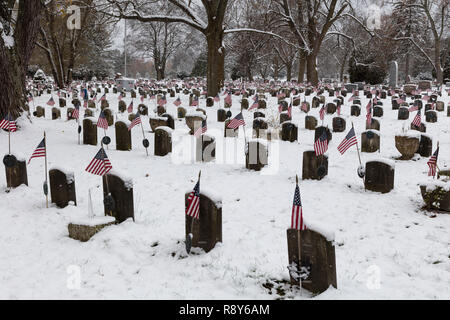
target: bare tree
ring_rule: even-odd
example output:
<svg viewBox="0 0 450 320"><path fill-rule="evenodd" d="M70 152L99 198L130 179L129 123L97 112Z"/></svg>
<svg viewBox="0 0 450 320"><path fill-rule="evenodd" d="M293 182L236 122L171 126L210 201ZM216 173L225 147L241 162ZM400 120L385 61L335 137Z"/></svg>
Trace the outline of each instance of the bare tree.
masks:
<svg viewBox="0 0 450 320"><path fill-rule="evenodd" d="M22 0L18 1L10 0L0 2L0 75L1 79L0 84L0 119L9 113L13 116L18 116L24 108L26 102L25 95L25 86L26 72L30 57L34 47L38 29L41 11L45 3L40 0Z"/></svg>

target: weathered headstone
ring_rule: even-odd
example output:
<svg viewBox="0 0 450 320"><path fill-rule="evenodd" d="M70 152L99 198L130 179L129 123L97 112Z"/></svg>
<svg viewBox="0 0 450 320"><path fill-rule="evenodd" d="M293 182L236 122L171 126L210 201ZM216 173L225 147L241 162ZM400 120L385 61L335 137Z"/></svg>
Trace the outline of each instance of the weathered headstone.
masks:
<svg viewBox="0 0 450 320"><path fill-rule="evenodd" d="M399 134L395 136L395 145L397 149L402 155L400 158L402 160L409 160L413 158L414 154L418 151L420 142L419 135L405 134Z"/></svg>
<svg viewBox="0 0 450 320"><path fill-rule="evenodd" d="M396 61L391 61L389 69L389 85L392 89L393 88L397 87L398 83L398 65Z"/></svg>
<svg viewBox="0 0 450 320"><path fill-rule="evenodd" d="M171 152L172 152L172 134L173 130L170 128L166 126L159 126L155 131L155 136L154 155L157 156L164 156Z"/></svg>
<svg viewBox="0 0 450 320"><path fill-rule="evenodd" d="M105 206L104 211L106 216L111 216L115 217L116 221L120 223L130 218L134 219L133 187L133 182L129 179L124 179L114 173L111 172L103 176L103 190L104 202ZM114 203L112 207L108 204L108 194L112 197Z"/></svg>
<svg viewBox="0 0 450 320"><path fill-rule="evenodd" d="M372 153L378 151L380 147L380 136L378 132L378 131L371 129L372 130L367 130L362 133L361 136L361 152L365 152Z"/></svg>
<svg viewBox="0 0 450 320"><path fill-rule="evenodd" d="M247 142L245 153L246 155L246 168L252 170L259 171L268 164L268 150L267 145L265 140L258 139L254 139Z"/></svg>
<svg viewBox="0 0 450 320"><path fill-rule="evenodd" d="M215 246L217 242L222 242L222 204L221 200L212 199L204 194L200 191L199 212L199 220L195 219L188 215L185 215L185 226L186 238L192 233L192 240L191 247L200 248L207 252L211 251ZM185 194L185 208L189 205L188 199L190 192Z"/></svg>
<svg viewBox="0 0 450 320"><path fill-rule="evenodd" d="M345 131L346 127L346 121L344 118L340 117L334 117L332 121L332 124L333 132L341 132Z"/></svg>
<svg viewBox="0 0 450 320"><path fill-rule="evenodd" d="M291 285L300 285L300 281L298 271L307 277L301 280L302 287L314 294L318 294L324 292L331 286L337 289L336 263L334 239L328 239L323 235L307 227L307 229L300 231L293 229L288 229L287 234L288 250L289 266L296 271L290 273Z"/></svg>
<svg viewBox="0 0 450 320"><path fill-rule="evenodd" d="M117 150L124 151L128 151L132 149L131 131L128 130L128 126L125 122L121 121L117 121L115 124L116 149Z"/></svg>
<svg viewBox="0 0 450 320"><path fill-rule="evenodd" d="M6 155L3 161L5 165L5 174L8 188L15 188L23 184L28 186L28 182L26 164L26 159L20 159L15 156L11 154L12 155Z"/></svg>
<svg viewBox="0 0 450 320"><path fill-rule="evenodd" d="M92 145L97 145L97 130L96 119L92 118L87 118L83 119L83 144Z"/></svg>
<svg viewBox="0 0 450 320"><path fill-rule="evenodd" d="M293 142L297 141L298 133L298 128L296 124L291 121L286 121L282 123L281 138L281 140L286 141Z"/></svg>
<svg viewBox="0 0 450 320"><path fill-rule="evenodd" d="M351 107L351 116L359 116L361 112L361 107L359 105L353 104Z"/></svg>
<svg viewBox="0 0 450 320"><path fill-rule="evenodd" d="M428 122L433 123L437 122L437 112L433 110L430 110L425 112L425 121Z"/></svg>
<svg viewBox="0 0 450 320"><path fill-rule="evenodd" d="M307 115L305 118L305 128L309 130L315 130L315 127L316 129L318 123L317 118L313 116Z"/></svg>
<svg viewBox="0 0 450 320"><path fill-rule="evenodd" d="M426 134L422 134L421 133L420 138L419 148L417 152L423 157L430 157L432 154L432 137Z"/></svg>
<svg viewBox="0 0 450 320"><path fill-rule="evenodd" d="M49 177L51 198L51 202L56 204L59 208L63 208L68 206L69 202L73 201L74 205L76 205L75 181L73 172L65 172L61 170L56 168L52 168L49 172Z"/></svg>
<svg viewBox="0 0 450 320"><path fill-rule="evenodd" d="M322 155L316 156L316 155L314 150L308 150L303 152L302 178L303 180L307 179L320 180L328 174L328 155Z"/></svg>
<svg viewBox="0 0 450 320"><path fill-rule="evenodd" d="M389 160L372 160L367 162L366 161L365 172L365 188L368 190L377 192L386 193L390 192L394 187L394 180L395 166L393 162Z"/></svg>

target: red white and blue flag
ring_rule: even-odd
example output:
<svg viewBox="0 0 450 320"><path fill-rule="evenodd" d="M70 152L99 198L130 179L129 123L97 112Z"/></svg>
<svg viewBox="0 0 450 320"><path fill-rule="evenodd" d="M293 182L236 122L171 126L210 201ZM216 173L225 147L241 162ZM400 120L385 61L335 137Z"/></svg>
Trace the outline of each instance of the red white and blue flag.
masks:
<svg viewBox="0 0 450 320"><path fill-rule="evenodd" d="M103 176L103 175L108 173L112 168L111 162L109 160L103 148L100 148L100 149L88 166L85 170L86 171L93 174Z"/></svg>
<svg viewBox="0 0 450 320"><path fill-rule="evenodd" d="M236 117L231 120L227 127L228 128L233 129L237 129L239 126L244 125L245 127L245 122L243 118L242 112L240 112Z"/></svg>
<svg viewBox="0 0 450 320"><path fill-rule="evenodd" d="M298 184L297 183L295 190L293 203L291 219L291 228L302 231L300 230L305 230L306 228L303 219L302 205L301 203L300 192Z"/></svg>
<svg viewBox="0 0 450 320"><path fill-rule="evenodd" d="M43 138L41 142L40 142L35 150L31 156L28 162L28 165L30 162L33 158L44 157L46 156L46 145L45 138Z"/></svg>
<svg viewBox="0 0 450 320"><path fill-rule="evenodd" d="M56 105L55 104L55 102L52 96L47 103L47 105L52 106Z"/></svg>
<svg viewBox="0 0 450 320"><path fill-rule="evenodd" d="M178 97L173 103L174 105L178 107L182 103L180 97Z"/></svg>
<svg viewBox="0 0 450 320"><path fill-rule="evenodd" d="M195 219L199 219L200 199L200 181L198 181L195 186L192 192L189 194L188 199L188 205L186 209L186 215L190 216Z"/></svg>
<svg viewBox="0 0 450 320"><path fill-rule="evenodd" d="M108 128L108 123L104 114L103 109L100 113L97 123L97 127L103 128L103 129L107 130Z"/></svg>
<svg viewBox="0 0 450 320"><path fill-rule="evenodd" d="M205 120L203 120L201 126L202 127L200 127L195 131L194 135L197 139L198 138L207 131L207 121Z"/></svg>
<svg viewBox="0 0 450 320"><path fill-rule="evenodd" d="M9 115L7 115L4 119L0 121L0 128L3 129L13 132L17 131L17 128L15 120Z"/></svg>
<svg viewBox="0 0 450 320"><path fill-rule="evenodd" d="M141 122L140 114L141 113L137 112L133 120L128 128L128 131L132 131L130 130L135 126L142 123Z"/></svg>
<svg viewBox="0 0 450 320"><path fill-rule="evenodd" d="M433 178L436 174L437 162L439 150L439 146L434 153L430 158L427 163L427 164L429 167L428 176L433 176Z"/></svg>
<svg viewBox="0 0 450 320"><path fill-rule="evenodd" d="M320 137L315 141L314 145L314 149L316 156L324 154L327 151L328 147L328 138L326 132L324 131Z"/></svg>
<svg viewBox="0 0 450 320"><path fill-rule="evenodd" d="M357 140L354 129L353 127L348 133L341 143L339 145L337 148L338 150L341 154L342 155L352 146L357 144Z"/></svg>
<svg viewBox="0 0 450 320"><path fill-rule="evenodd" d="M416 126L416 127L420 127L421 123L421 110L418 110L417 113L412 122L412 124Z"/></svg>

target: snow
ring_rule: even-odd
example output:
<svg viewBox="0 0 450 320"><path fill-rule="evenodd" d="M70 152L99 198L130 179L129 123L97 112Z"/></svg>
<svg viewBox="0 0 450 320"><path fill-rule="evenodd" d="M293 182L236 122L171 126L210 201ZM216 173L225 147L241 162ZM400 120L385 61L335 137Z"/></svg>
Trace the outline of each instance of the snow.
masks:
<svg viewBox="0 0 450 320"><path fill-rule="evenodd" d="M106 131L112 140L106 152L115 172L123 173L133 180L135 223L131 220L104 229L84 244L69 238L67 226L71 221L86 220L88 211L88 190L91 189L94 211L98 217L104 214L102 178L84 171L100 146L79 145L76 121L67 121L64 107L60 119L50 120L50 107L45 105L51 95L44 94L32 103L30 112L39 104L48 110L45 118L32 118L33 122L24 121L20 130L11 134L12 152L29 157L42 138L42 131L47 131L48 167L58 166L74 172L76 180L77 206L70 205L63 210L51 204L46 210L42 186L44 178L44 162L34 158L27 168L29 186L21 186L6 193L6 179L4 170L0 170L0 241L3 245L0 251L0 299L277 299L262 286L268 279L288 281L286 231L290 225L295 178L298 174L305 223L330 239L334 238L337 268L337 288L314 297L294 290L287 290L286 299L450 299L449 214L438 214L433 218L420 208L424 205L418 185L423 179L435 183L428 175L427 157L418 157L413 161L392 160L392 155L397 153L394 135L401 130L404 121L397 120L397 110L392 110L390 97L384 100L384 114L381 118L381 147L375 158L395 165L395 188L387 194L365 192L363 183L356 173L359 163L356 148L352 147L342 156L336 148L348 132L334 133L328 149L328 175L321 180L302 180L302 155L305 150L313 150L314 131L303 128L305 115L298 106L292 109L293 122L299 123L299 143L276 140L267 143L274 170L257 172L245 169L244 128L239 128L239 138L223 138L223 123L216 122L218 104L210 108L205 107L205 98L198 101L208 114L208 133L217 137L216 161L201 163L195 161L195 148L187 148L190 161L175 163L173 156L155 157L153 139L147 116L141 116L145 134L150 143L148 158L142 145L142 130L132 130L132 151L116 151L114 126ZM218 195L222 201L223 242L208 253L188 256L185 251L184 191L194 188L199 170L202 170L200 191ZM433 137L433 152L440 142L439 168L450 167L450 119L444 111L436 123L427 123L427 134ZM341 115L352 119L359 145L361 133L365 130L365 116L351 117L347 94ZM187 134L186 120L175 119L175 134L183 138L173 142L173 146L195 139ZM81 281L79 290L67 287L70 266L80 267ZM370 270L375 267L380 269L380 289L369 288ZM266 113L278 111L277 98L268 96ZM0 130L0 150L8 151L8 133ZM117 94L107 93L112 111L117 112ZM233 96L232 116L240 112L239 96ZM242 110L246 123L252 123L253 111ZM175 113L174 98L167 97L167 110ZM324 126L331 126L333 115L325 115ZM374 155L360 153L363 164ZM188 106L188 96L180 93L183 105ZM319 108L310 110L309 115L318 116ZM442 98L447 105L450 99L444 91ZM147 99L143 103L153 107L155 102ZM128 113L117 114L118 119L127 118ZM361 95L361 105L367 104L368 99ZM98 129L99 138L103 136L103 129ZM305 99L311 104L313 94ZM246 128L247 138L253 133ZM125 97L127 106L132 98ZM327 103L335 97L326 97ZM70 108L72 99L67 99ZM96 121L99 107L94 116Z"/></svg>
<svg viewBox="0 0 450 320"><path fill-rule="evenodd" d="M92 218L87 217L85 218L75 218L71 220L70 219L70 223L80 225L91 226L95 226L110 223L115 221L115 218L110 216L96 216Z"/></svg>
<svg viewBox="0 0 450 320"><path fill-rule="evenodd" d="M49 171L54 170L58 170L62 172L66 175L66 180L68 184L70 184L74 182L75 180L74 176L74 172L73 171L69 171L66 169L59 166L54 165L49 168Z"/></svg>

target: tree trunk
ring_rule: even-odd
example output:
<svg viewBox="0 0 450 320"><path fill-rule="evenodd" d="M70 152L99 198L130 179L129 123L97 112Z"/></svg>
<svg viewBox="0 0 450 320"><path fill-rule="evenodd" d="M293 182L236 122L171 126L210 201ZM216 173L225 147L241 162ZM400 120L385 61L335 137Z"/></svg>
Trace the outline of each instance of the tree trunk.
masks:
<svg viewBox="0 0 450 320"><path fill-rule="evenodd" d="M287 81L290 82L292 78L292 65L290 64L285 64L286 69L286 73Z"/></svg>
<svg viewBox="0 0 450 320"><path fill-rule="evenodd" d="M305 70L306 64L306 56L304 51L301 51L300 54L299 58L298 73L298 83L303 83L304 79Z"/></svg>
<svg viewBox="0 0 450 320"><path fill-rule="evenodd" d="M309 54L306 59L307 61L307 81L312 84L310 85L317 86L318 84L318 74L316 62L316 55L314 54Z"/></svg>
<svg viewBox="0 0 450 320"><path fill-rule="evenodd" d="M347 61L348 52L345 52L343 59L340 66L340 70L339 74L340 82L344 82L343 76L345 68Z"/></svg>
<svg viewBox="0 0 450 320"><path fill-rule="evenodd" d="M217 95L224 81L224 58L225 54L224 49L222 46L223 32L220 25L220 28L214 29L207 33L206 36L208 52L207 53L207 89L208 95L213 97Z"/></svg>
<svg viewBox="0 0 450 320"><path fill-rule="evenodd" d="M9 45L4 42L5 37L0 37L0 111L0 119L9 113L14 117L19 116L25 106L26 100L25 83L26 73L30 57L34 47L40 19L40 15L42 8L42 4L40 0L19 1L19 9L13 37L14 43Z"/></svg>
<svg viewBox="0 0 450 320"><path fill-rule="evenodd" d="M435 42L434 59L435 59L436 79L438 84L441 85L443 84L443 70L440 59L440 41L438 40L436 41Z"/></svg>
<svg viewBox="0 0 450 320"><path fill-rule="evenodd" d="M410 56L409 52L406 53L405 62L405 75L403 76L405 76L404 80L405 78L405 83L408 83L408 79L410 66Z"/></svg>

